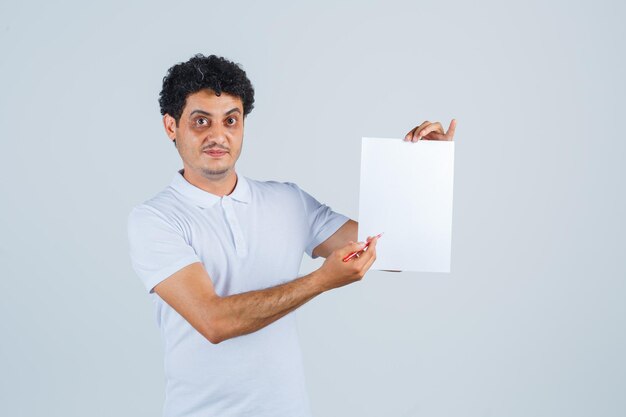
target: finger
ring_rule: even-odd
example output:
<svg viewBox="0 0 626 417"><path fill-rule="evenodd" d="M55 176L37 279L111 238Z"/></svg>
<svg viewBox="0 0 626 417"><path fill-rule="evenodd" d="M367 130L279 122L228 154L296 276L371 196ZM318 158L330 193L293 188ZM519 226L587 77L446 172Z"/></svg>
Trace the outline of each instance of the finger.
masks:
<svg viewBox="0 0 626 417"><path fill-rule="evenodd" d="M413 142L417 142L415 141L419 140L420 135L420 131L430 124L430 122L428 121L424 121L423 123L414 130L411 140Z"/></svg>
<svg viewBox="0 0 626 417"><path fill-rule="evenodd" d="M373 259L372 257L363 267L362 271L362 275L365 276L365 275L369 270L375 261L374 257Z"/></svg>
<svg viewBox="0 0 626 417"><path fill-rule="evenodd" d="M449 126L448 130L446 133L447 140L453 140L454 134L455 134L456 124L456 119L452 119Z"/></svg>
<svg viewBox="0 0 626 417"><path fill-rule="evenodd" d="M365 245L365 246L362 251L359 252L359 256L361 256L365 254L365 253L370 251L372 247L371 242L368 243L370 244ZM368 238L368 241L372 240L370 239L372 238Z"/></svg>
<svg viewBox="0 0 626 417"><path fill-rule="evenodd" d="M435 132L430 132L427 137L424 137L424 139L429 140L448 140L446 135L441 133Z"/></svg>
<svg viewBox="0 0 626 417"><path fill-rule="evenodd" d="M419 140L423 139L423 131L431 124L424 126L422 126L419 131L420 132L416 132L412 141L415 142L419 141Z"/></svg>
<svg viewBox="0 0 626 417"><path fill-rule="evenodd" d="M436 122L431 124L423 129L422 130L419 135L424 139L430 139L431 137L431 133L437 134L437 133L441 134L445 134L442 125L438 122Z"/></svg>
<svg viewBox="0 0 626 417"><path fill-rule="evenodd" d="M409 131L405 136L404 140L407 141L411 140L413 133L419 126L417 126Z"/></svg>
<svg viewBox="0 0 626 417"><path fill-rule="evenodd" d="M414 142L417 140L418 136L417 136L419 131L425 126L429 124L431 122L426 121L424 122L412 130L412 133L409 139L409 141Z"/></svg>
<svg viewBox="0 0 626 417"><path fill-rule="evenodd" d="M376 259L376 252L375 248L372 248L370 252L370 256L365 263L362 270L363 272L367 272L375 261Z"/></svg>
<svg viewBox="0 0 626 417"><path fill-rule="evenodd" d="M356 256L351 259L358 263L354 266L358 267L364 265L369 259L375 251L376 242L378 238L374 237L370 241L369 245L358 252L358 257Z"/></svg>
<svg viewBox="0 0 626 417"><path fill-rule="evenodd" d="M354 252L359 252L364 248L365 244L366 243L360 242L355 242L350 244L349 244L339 250L339 254L342 258Z"/></svg>
<svg viewBox="0 0 626 417"><path fill-rule="evenodd" d="M373 237L368 237L369 245L362 251L364 252L368 252L372 251L375 247L378 239L379 238L375 236Z"/></svg>
<svg viewBox="0 0 626 417"><path fill-rule="evenodd" d="M356 257L352 258L351 262L354 262L353 267L357 270L363 270L364 267L370 262L373 257L374 259L375 250L368 249L367 251L359 252L360 257Z"/></svg>

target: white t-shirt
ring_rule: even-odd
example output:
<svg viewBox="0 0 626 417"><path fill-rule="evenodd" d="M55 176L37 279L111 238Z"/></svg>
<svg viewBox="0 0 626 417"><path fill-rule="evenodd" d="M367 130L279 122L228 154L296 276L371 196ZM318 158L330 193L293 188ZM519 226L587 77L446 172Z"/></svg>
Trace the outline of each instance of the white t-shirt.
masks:
<svg viewBox="0 0 626 417"><path fill-rule="evenodd" d="M229 196L219 197L194 186L185 180L182 169L175 174L171 184L152 198L134 207L128 216L128 234L132 266L155 302L157 322L164 341L166 390L164 417L226 417L230 416L305 417L310 415L294 312L253 333L229 339L213 345L153 291L154 286L185 266L195 262L202 262L212 281L217 295L224 296L275 286L297 278L303 253L312 256L313 249L329 237L349 219L334 212L292 183L254 181L239 175L235 189Z"/></svg>

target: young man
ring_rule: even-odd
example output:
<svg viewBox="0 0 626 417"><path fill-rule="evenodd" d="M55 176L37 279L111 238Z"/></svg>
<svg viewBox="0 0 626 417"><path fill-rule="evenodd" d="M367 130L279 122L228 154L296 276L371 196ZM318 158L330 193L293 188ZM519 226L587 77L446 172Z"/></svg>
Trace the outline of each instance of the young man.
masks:
<svg viewBox="0 0 626 417"><path fill-rule="evenodd" d="M164 339L166 384L165 417L244 416L300 417L310 415L294 315L289 313L321 293L361 280L376 258L376 237L365 252L363 242L357 242L357 222L335 212L292 183L260 182L238 175L234 167L242 149L245 116L254 108L254 90L244 71L237 65L221 57L196 55L186 62L172 66L164 79L160 102L165 130L180 154L183 164L168 186L152 198L133 208L127 221L132 265L156 304L157 318ZM456 123L453 119L447 134L439 123L425 122L409 132L405 140L433 139L452 140ZM326 260L319 269L305 276L297 278L303 252L313 257L323 256ZM342 258L358 250L358 256L345 263Z"/></svg>

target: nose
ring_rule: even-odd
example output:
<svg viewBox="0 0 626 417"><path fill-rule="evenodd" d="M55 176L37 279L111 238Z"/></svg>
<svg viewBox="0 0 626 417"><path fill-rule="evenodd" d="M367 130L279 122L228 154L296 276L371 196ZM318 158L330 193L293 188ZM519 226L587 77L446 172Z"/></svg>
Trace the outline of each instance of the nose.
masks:
<svg viewBox="0 0 626 417"><path fill-rule="evenodd" d="M214 142L219 145L223 145L227 142L227 138L226 129L222 126L217 125L219 126L212 126L208 133L207 139L212 142Z"/></svg>

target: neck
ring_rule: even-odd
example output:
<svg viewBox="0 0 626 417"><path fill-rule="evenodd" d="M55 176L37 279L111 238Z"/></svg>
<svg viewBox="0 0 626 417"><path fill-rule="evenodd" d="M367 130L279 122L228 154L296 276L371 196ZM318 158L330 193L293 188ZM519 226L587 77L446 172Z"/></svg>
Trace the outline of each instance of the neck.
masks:
<svg viewBox="0 0 626 417"><path fill-rule="evenodd" d="M234 189L237 183L238 176L234 170L230 170L226 173L218 176L206 176L195 172L187 168L184 168L183 177L191 184L201 189L210 193L221 197L225 195L229 195Z"/></svg>

